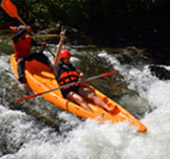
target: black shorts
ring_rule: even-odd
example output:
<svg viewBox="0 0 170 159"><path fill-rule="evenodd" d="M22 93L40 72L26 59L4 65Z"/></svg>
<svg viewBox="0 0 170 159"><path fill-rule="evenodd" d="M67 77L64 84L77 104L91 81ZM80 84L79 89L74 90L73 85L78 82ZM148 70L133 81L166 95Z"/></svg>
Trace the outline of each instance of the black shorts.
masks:
<svg viewBox="0 0 170 159"><path fill-rule="evenodd" d="M72 86L66 89L61 89L61 90L63 97L67 98L66 97L66 96L70 91L71 93L71 91L76 93L79 94L79 91L80 85L76 86Z"/></svg>

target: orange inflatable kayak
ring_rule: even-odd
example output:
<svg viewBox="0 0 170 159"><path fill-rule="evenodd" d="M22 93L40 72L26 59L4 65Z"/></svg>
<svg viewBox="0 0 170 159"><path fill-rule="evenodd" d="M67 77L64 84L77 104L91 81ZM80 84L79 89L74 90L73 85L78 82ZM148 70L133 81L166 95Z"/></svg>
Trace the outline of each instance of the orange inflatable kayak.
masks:
<svg viewBox="0 0 170 159"><path fill-rule="evenodd" d="M94 91L98 97L104 101L109 107L117 106L118 110L116 114L113 115L109 113L103 109L99 107L98 106L88 102L88 104L91 108L93 112L91 112L68 100L63 97L60 90L58 90L44 94L41 96L43 97L55 105L55 106L60 107L81 117L94 119L102 123L104 123L104 121L110 121L113 123L122 122L128 120L131 125L137 127L138 132L146 132L147 128L138 120L127 111L118 104L109 98L93 87L87 84L87 83L83 85L85 85ZM33 60L34 61L30 61L26 62L25 73L25 75L27 82L28 87L33 91L37 93L43 92L54 88L59 87L54 74L49 67L37 61ZM11 66L14 73L17 78L18 78L17 69L17 63L16 63L14 55L11 55Z"/></svg>

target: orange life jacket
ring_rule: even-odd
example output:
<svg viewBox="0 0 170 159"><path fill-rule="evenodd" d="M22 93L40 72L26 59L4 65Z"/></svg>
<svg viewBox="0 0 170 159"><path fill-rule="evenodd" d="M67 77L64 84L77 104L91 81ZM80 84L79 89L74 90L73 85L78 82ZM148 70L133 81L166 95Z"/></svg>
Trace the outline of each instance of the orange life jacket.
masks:
<svg viewBox="0 0 170 159"><path fill-rule="evenodd" d="M58 66L55 66L54 70L56 78L60 86L63 85L74 82L77 82L79 78L79 76L78 72L77 72L75 67L71 64L68 65L60 63ZM67 86L69 87L65 87L62 89L66 89L72 86ZM78 86L78 84L75 85Z"/></svg>
<svg viewBox="0 0 170 159"><path fill-rule="evenodd" d="M15 54L15 58L21 57L26 58L24 57L29 57L31 52L31 38L28 34L27 36L26 34L25 39L19 38L17 42L18 43L13 43L14 47Z"/></svg>

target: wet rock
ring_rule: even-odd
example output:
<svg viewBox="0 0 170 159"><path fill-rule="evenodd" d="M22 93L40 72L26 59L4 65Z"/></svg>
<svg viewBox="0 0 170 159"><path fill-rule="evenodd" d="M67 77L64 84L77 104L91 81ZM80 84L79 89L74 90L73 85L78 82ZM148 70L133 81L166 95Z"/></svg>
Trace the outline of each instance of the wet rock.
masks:
<svg viewBox="0 0 170 159"><path fill-rule="evenodd" d="M78 30L74 28L70 27L66 26L68 27L64 27L67 29L66 34L66 42L69 43L73 44L74 45L85 45L92 44L93 42L93 38L85 34L85 33ZM57 44L59 40L59 34L62 26L60 25L59 25L55 28L50 28L43 30L39 32L38 31L38 36L43 37L46 41L47 42Z"/></svg>
<svg viewBox="0 0 170 159"><path fill-rule="evenodd" d="M170 70L168 70L165 68L160 66L153 65L149 66L149 67L151 71L153 73L151 74L157 77L162 80L170 80Z"/></svg>

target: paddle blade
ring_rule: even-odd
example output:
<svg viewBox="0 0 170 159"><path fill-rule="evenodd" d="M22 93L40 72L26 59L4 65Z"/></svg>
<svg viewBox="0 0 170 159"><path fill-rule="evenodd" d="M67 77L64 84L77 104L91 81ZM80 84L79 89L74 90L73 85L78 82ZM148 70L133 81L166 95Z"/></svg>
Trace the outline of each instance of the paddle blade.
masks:
<svg viewBox="0 0 170 159"><path fill-rule="evenodd" d="M99 76L103 77L115 74L119 72L120 71L112 71L114 72L104 73Z"/></svg>
<svg viewBox="0 0 170 159"><path fill-rule="evenodd" d="M8 14L10 16L14 18L17 18L18 16L18 12L16 6L9 0L3 0L1 4L1 6Z"/></svg>
<svg viewBox="0 0 170 159"><path fill-rule="evenodd" d="M18 99L13 102L15 103L20 102L25 100L33 98L42 94L43 93L38 93L36 94L35 94L21 98Z"/></svg>

